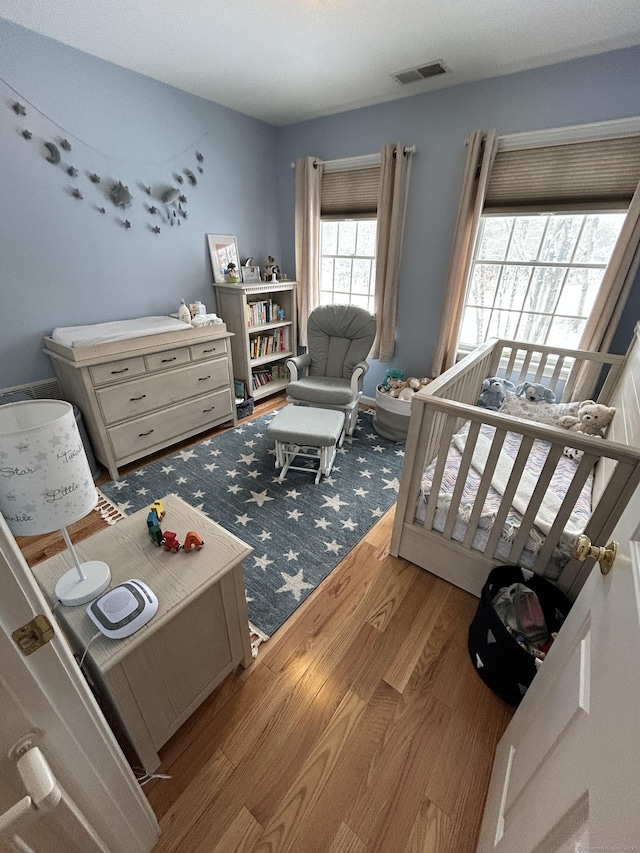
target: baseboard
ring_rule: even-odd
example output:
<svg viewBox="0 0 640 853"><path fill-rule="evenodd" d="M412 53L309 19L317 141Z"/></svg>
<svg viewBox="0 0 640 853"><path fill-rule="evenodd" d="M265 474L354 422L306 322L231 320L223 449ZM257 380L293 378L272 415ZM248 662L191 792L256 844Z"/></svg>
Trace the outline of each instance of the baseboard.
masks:
<svg viewBox="0 0 640 853"><path fill-rule="evenodd" d="M365 406L370 407L375 407L375 398L370 397L366 396L360 396L359 403Z"/></svg>

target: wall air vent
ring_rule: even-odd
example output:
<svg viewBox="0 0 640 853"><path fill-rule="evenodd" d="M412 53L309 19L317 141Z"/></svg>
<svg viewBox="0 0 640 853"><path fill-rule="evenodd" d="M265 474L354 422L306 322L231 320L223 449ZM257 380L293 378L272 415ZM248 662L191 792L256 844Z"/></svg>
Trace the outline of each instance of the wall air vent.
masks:
<svg viewBox="0 0 640 853"><path fill-rule="evenodd" d="M448 70L441 59L437 61L395 73L391 75L397 82L403 85L423 80L446 73Z"/></svg>

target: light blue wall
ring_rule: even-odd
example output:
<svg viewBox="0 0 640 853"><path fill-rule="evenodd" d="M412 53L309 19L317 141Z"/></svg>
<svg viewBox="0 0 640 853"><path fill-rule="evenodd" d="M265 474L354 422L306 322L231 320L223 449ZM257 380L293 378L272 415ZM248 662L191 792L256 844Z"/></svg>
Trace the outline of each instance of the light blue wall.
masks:
<svg viewBox="0 0 640 853"><path fill-rule="evenodd" d="M261 265L269 252L280 258L280 232L273 202L276 192L276 130L268 125L95 58L0 19L0 78L0 146L0 198L3 204L0 231L0 389L54 375L50 362L41 352L42 338L58 325L86 324L176 311L181 297L188 301L202 300L209 310L216 310L205 232L236 235L241 255L252 255ZM162 224L159 236L149 229L156 219L144 210L141 182L157 188L174 184L172 173L190 167L198 179L198 186L183 185L189 218L171 229ZM80 169L77 179L45 160L44 140L55 140L67 136L73 148L62 160ZM109 180L122 180L135 196L132 207L121 213L104 195ZM16 99L26 104L27 115L19 118L10 107ZM195 149L204 155L203 176L196 171ZM103 177L100 186L89 182L88 169ZM74 199L69 192L77 185L84 199ZM28 142L20 134L26 126L34 137ZM133 223L129 231L119 222L126 217ZM94 207L104 205L107 211L103 216Z"/></svg>
<svg viewBox="0 0 640 853"><path fill-rule="evenodd" d="M464 159L464 140L473 129L495 127L500 134L640 115L640 47L404 99L278 129L67 47L0 19L0 128L0 198L3 206L0 238L0 389L52 376L51 364L41 352L42 337L56 326L98 322L174 311L180 299L199 300L215 311L205 232L236 234L241 255L252 255L261 266L270 252L292 278L294 269L293 160L309 153L327 160L373 152L391 140L417 145L419 151L414 160L402 266L396 355L390 365L373 362L364 390L371 395L387 366L399 366L409 373L428 373L437 330ZM169 185L174 171L195 165L194 150L204 153L204 174L195 188L185 187L189 219L154 236L149 227L155 220L141 208L145 197L138 184ZM135 196L132 208L121 214L87 178L87 170L128 185ZM68 137L73 147L63 160L82 169L76 180L44 160L43 140ZM613 347L624 352L640 308L640 281L636 285ZM27 117L18 117L10 108L16 98L26 103ZM29 143L19 134L24 126L35 134ZM82 201L69 195L73 185L82 189ZM118 222L127 216L133 224L128 231ZM97 214L95 205L105 205L106 215Z"/></svg>
<svg viewBox="0 0 640 853"><path fill-rule="evenodd" d="M465 155L464 141L472 130L495 128L501 134L614 119L640 114L640 47L434 92L281 128L278 138L278 178L285 267L293 269L293 200L294 172L289 165L298 158L309 154L325 160L378 152L383 144L395 141L417 146L418 153L413 162L400 282L396 354L392 363L373 362L365 381L365 394L372 395L387 366L402 367L408 374L423 375L430 373L432 353L437 333ZM615 351L624 352L630 340L634 321L640 317L640 275L614 342Z"/></svg>

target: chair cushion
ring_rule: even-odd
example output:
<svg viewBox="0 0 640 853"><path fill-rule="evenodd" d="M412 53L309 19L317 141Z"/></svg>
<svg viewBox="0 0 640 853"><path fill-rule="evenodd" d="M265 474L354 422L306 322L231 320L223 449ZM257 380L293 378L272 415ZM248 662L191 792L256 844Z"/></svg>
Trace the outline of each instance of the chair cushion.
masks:
<svg viewBox="0 0 640 853"><path fill-rule="evenodd" d="M349 380L356 365L366 359L372 347L376 330L376 321L374 316L364 309L350 305L325 305L315 309L309 314L307 331L308 337L308 351L311 355L310 376L340 377Z"/></svg>
<svg viewBox="0 0 640 853"><path fill-rule="evenodd" d="M309 376L289 383L286 390L289 398L307 403L313 403L339 406L348 404L354 400L349 380L320 376Z"/></svg>

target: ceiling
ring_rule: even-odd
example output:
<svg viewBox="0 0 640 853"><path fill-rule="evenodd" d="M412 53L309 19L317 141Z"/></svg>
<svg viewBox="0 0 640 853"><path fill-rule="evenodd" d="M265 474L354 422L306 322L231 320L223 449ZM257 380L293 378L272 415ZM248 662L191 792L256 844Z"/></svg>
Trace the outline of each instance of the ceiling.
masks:
<svg viewBox="0 0 640 853"><path fill-rule="evenodd" d="M483 0L278 0L21 0L0 0L0 16L71 46L274 125L282 125L463 83L519 71L640 43L640 0ZM389 75L441 59L449 70L448 74L401 86Z"/></svg>

